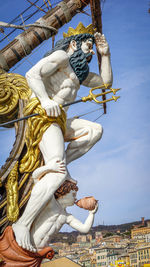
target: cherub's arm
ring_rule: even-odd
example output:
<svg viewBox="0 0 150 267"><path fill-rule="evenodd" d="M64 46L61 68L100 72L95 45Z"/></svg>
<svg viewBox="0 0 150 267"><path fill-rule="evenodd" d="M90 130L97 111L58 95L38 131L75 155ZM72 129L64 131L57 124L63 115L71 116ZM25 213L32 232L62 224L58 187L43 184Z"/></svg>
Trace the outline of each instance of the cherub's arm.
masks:
<svg viewBox="0 0 150 267"><path fill-rule="evenodd" d="M92 226L94 221L94 217L96 212L98 208L98 205L96 205L95 209L91 211L89 211L89 214L84 224L77 219L72 215L68 215L67 220L67 224L68 224L73 228L78 231L82 233L88 233Z"/></svg>
<svg viewBox="0 0 150 267"><path fill-rule="evenodd" d="M95 36L95 41L98 52L99 53L101 54L101 73L102 74L98 75L92 72L90 72L88 76L84 82L82 84L88 87L94 87L99 86L103 84L110 84L111 87L113 79L110 57L110 55L109 46L105 38L105 36L100 34L101 33L97 33L93 36Z"/></svg>

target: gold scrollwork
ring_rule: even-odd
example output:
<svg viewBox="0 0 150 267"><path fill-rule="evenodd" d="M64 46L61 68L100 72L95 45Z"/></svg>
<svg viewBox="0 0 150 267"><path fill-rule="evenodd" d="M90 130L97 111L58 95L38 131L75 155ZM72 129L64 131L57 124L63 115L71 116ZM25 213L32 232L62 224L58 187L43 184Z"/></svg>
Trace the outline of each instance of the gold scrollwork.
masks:
<svg viewBox="0 0 150 267"><path fill-rule="evenodd" d="M18 163L17 161L15 165L9 174L6 186L7 196L7 217L9 221L15 222L17 219L19 215L18 196L19 198L18 185Z"/></svg>
<svg viewBox="0 0 150 267"><path fill-rule="evenodd" d="M31 95L31 91L29 87L25 78L25 77L22 76L18 74L8 73L0 73L0 122L4 122L8 121L12 119L16 116L18 109L18 103L19 99L29 99L30 95Z"/></svg>

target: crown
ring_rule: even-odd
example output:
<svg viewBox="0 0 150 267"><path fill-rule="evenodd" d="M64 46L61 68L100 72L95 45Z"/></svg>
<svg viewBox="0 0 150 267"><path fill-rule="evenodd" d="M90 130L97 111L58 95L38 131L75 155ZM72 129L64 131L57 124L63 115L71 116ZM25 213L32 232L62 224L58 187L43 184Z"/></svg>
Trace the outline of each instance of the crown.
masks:
<svg viewBox="0 0 150 267"><path fill-rule="evenodd" d="M71 28L73 27L69 27L68 32L69 33L63 33L63 36L64 38L69 37L75 35L87 33L93 35L94 33L93 25L91 24L86 27L84 27L84 25L80 22L76 28L76 29Z"/></svg>

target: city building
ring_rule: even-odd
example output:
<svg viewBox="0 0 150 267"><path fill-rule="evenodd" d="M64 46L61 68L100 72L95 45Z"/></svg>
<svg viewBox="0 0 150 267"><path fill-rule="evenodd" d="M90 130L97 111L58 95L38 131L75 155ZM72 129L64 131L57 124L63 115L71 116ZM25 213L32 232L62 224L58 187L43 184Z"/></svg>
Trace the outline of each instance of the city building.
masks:
<svg viewBox="0 0 150 267"><path fill-rule="evenodd" d="M96 244L100 243L103 237L102 232L98 231L100 232L95 232L95 236Z"/></svg>
<svg viewBox="0 0 150 267"><path fill-rule="evenodd" d="M96 253L96 258L97 266L106 266L106 267L110 265L111 264L115 265L115 262L118 258L118 256L125 252L125 249L121 247L119 249L117 246L117 248L113 246L108 246L110 247L102 247L95 249Z"/></svg>
<svg viewBox="0 0 150 267"><path fill-rule="evenodd" d="M131 238L134 239L145 239L145 240L150 238L150 223L148 220L147 225L146 227L145 224L143 224L135 228L131 229Z"/></svg>
<svg viewBox="0 0 150 267"><path fill-rule="evenodd" d="M149 239L150 233L150 227L144 227L142 228L132 229L131 232L131 238L134 239L140 239L138 240L142 239L140 240L144 239L147 240L145 239Z"/></svg>
<svg viewBox="0 0 150 267"><path fill-rule="evenodd" d="M138 247L137 247L133 250L129 252L130 266L135 267L142 267L147 264L150 264L150 244L148 246Z"/></svg>
<svg viewBox="0 0 150 267"><path fill-rule="evenodd" d="M78 235L77 238L77 242L79 243L88 241L87 240L87 239L86 235Z"/></svg>
<svg viewBox="0 0 150 267"><path fill-rule="evenodd" d="M88 254L84 254L86 255L81 256L79 260L79 264L81 264L81 266L87 267L91 267L91 255Z"/></svg>

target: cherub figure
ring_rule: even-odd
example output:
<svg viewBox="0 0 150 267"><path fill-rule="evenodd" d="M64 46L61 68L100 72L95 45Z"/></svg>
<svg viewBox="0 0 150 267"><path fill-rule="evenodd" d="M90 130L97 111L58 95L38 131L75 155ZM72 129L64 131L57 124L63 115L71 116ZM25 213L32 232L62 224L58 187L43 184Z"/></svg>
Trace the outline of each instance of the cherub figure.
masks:
<svg viewBox="0 0 150 267"><path fill-rule="evenodd" d="M93 224L94 219L94 215L98 208L98 204L96 204L94 209L89 211L89 214L84 224L77 219L71 214L66 211L66 207L74 205L78 188L76 184L70 181L66 180L59 188L55 193L50 199L47 204L33 222L30 233L30 239L26 232L26 227L20 226L20 230L19 234L16 239L17 243L22 247L26 249L34 252L38 251L43 248L48 246L53 235L59 231L64 224L68 224L74 229L82 233L86 233L89 231ZM13 229L15 233L15 227L19 225L13 224ZM26 240L23 243L22 240Z"/></svg>

